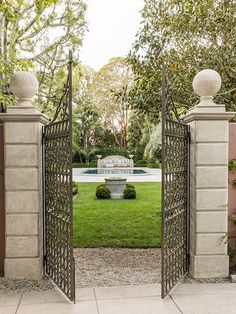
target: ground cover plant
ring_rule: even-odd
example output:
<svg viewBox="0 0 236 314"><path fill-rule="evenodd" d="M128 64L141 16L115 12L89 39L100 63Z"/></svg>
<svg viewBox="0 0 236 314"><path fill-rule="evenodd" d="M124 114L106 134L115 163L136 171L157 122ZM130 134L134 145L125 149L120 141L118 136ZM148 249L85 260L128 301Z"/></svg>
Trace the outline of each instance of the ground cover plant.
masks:
<svg viewBox="0 0 236 314"><path fill-rule="evenodd" d="M104 200L96 199L95 193L98 183L77 183L80 191L79 195L74 202L74 247L138 247L142 248L155 247L160 247L161 241L161 183L152 182L150 183L133 183L137 192L137 199L124 199L118 200L110 199Z"/></svg>

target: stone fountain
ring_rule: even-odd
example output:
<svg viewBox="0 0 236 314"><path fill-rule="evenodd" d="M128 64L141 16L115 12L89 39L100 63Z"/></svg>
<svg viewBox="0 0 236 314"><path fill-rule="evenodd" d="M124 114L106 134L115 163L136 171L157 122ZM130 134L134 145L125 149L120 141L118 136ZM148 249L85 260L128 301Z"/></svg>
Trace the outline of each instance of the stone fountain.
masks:
<svg viewBox="0 0 236 314"><path fill-rule="evenodd" d="M116 177L111 177L109 178L105 178L105 182L108 189L110 190L112 200L113 199L121 199L123 198L123 194L126 187L126 178Z"/></svg>

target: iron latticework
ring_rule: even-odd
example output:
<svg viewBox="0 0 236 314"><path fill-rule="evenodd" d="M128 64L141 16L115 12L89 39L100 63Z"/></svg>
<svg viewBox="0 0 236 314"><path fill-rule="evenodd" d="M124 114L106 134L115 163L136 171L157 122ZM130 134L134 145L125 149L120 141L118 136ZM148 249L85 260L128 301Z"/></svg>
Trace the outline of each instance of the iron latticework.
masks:
<svg viewBox="0 0 236 314"><path fill-rule="evenodd" d="M188 271L188 237L189 203L189 126L182 122L179 117L172 98L171 97L170 89L166 77L165 68L163 64L162 93L162 298L164 298L176 284Z"/></svg>
<svg viewBox="0 0 236 314"><path fill-rule="evenodd" d="M68 67L68 76L64 91L53 119L49 124L44 127L44 134L43 138L44 142L44 198L45 240L44 244L45 254L45 272L65 294L71 300L75 300L75 276L73 252L73 220L72 197L72 59L70 53L70 59Z"/></svg>

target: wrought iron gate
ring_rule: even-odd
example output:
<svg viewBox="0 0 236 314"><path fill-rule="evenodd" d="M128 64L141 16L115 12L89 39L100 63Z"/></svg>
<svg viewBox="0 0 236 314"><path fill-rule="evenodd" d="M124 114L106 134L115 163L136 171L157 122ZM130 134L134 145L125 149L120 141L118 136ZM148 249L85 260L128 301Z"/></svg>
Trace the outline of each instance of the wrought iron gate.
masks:
<svg viewBox="0 0 236 314"><path fill-rule="evenodd" d="M70 58L68 68L68 75L66 85L53 119L49 124L44 127L43 141L44 155L44 215L45 223L44 238L45 272L64 293L70 300L75 301L75 274L73 252L73 219L72 196L72 57L70 52Z"/></svg>
<svg viewBox="0 0 236 314"><path fill-rule="evenodd" d="M163 64L162 73L162 298L164 298L175 286L180 279L188 272L189 260L189 179L189 147L190 137L189 126L180 121L178 114L173 102L166 76L165 67Z"/></svg>

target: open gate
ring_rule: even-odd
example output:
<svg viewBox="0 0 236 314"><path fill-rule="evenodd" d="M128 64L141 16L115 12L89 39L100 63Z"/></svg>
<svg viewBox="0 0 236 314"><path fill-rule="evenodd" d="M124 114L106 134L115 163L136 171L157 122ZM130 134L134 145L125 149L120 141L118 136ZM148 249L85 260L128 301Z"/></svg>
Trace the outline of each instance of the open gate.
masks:
<svg viewBox="0 0 236 314"><path fill-rule="evenodd" d="M189 151L190 135L189 126L182 122L179 117L171 96L168 82L166 76L165 67L163 64L162 73L162 278L161 282L162 286L162 298L164 298L175 286L180 279L188 272L189 262L189 171Z"/></svg>
<svg viewBox="0 0 236 314"><path fill-rule="evenodd" d="M75 274L73 252L73 234L72 179L72 56L70 52L70 58L68 68L68 75L66 85L53 119L49 124L44 127L43 136L44 175L44 257L45 272L72 302L75 300Z"/></svg>

